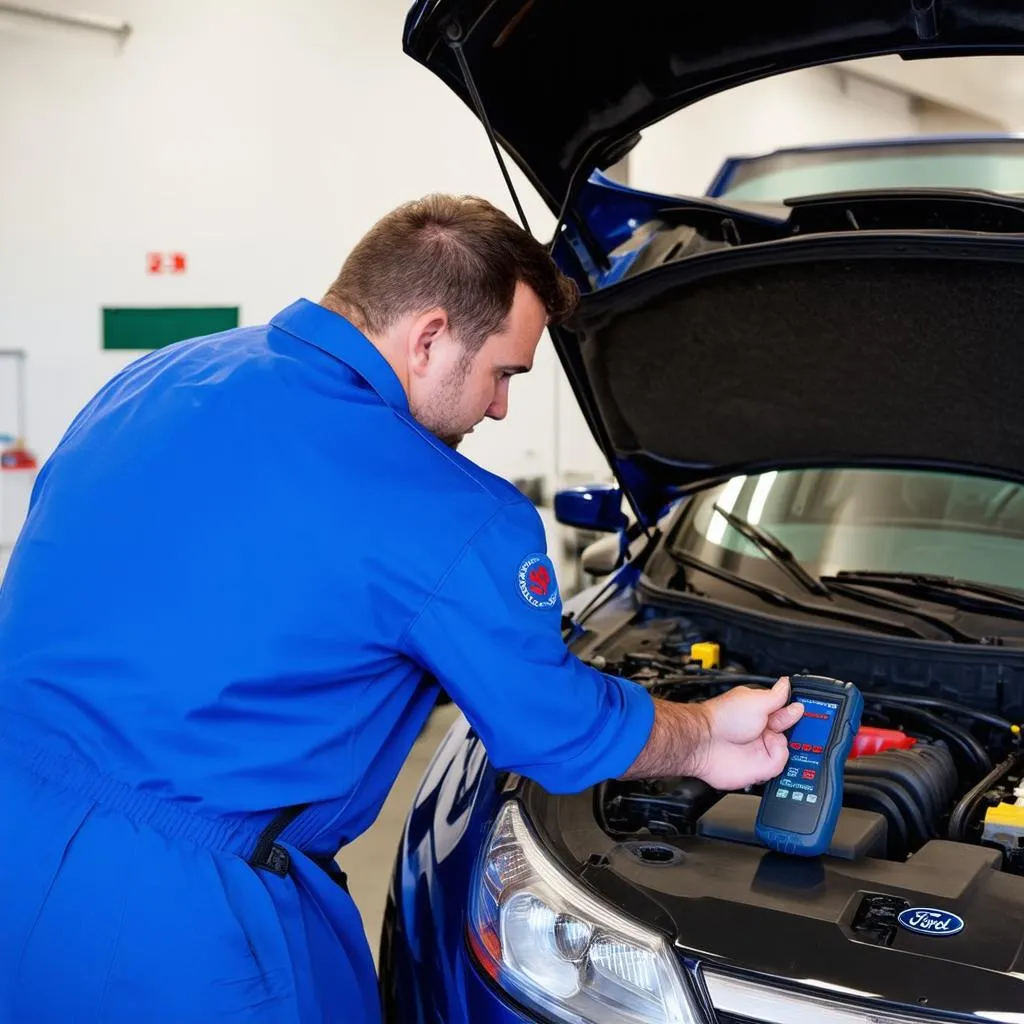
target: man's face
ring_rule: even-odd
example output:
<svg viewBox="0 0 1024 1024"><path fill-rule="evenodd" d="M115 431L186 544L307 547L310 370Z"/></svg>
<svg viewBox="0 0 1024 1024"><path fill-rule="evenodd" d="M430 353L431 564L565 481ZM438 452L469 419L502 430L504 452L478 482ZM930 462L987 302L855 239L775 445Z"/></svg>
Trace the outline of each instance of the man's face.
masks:
<svg viewBox="0 0 1024 1024"><path fill-rule="evenodd" d="M432 342L426 372L418 376L410 392L410 410L419 423L452 448L456 448L466 434L485 418L501 420L507 414L509 384L512 376L531 370L536 349L546 324L545 309L533 291L523 284L518 284L513 304L501 330L491 335L471 358L460 343L446 330Z"/></svg>

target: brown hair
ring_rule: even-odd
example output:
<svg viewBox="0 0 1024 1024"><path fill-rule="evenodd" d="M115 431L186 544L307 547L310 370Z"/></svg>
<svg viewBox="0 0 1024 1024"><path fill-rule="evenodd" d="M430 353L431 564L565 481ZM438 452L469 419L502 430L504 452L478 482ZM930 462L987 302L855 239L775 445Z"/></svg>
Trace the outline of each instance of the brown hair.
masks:
<svg viewBox="0 0 1024 1024"><path fill-rule="evenodd" d="M522 282L535 292L547 312L550 323L561 323L574 311L579 295L576 284L559 270L544 246L503 212L482 198L468 196L432 195L402 205L377 222L353 249L324 299L325 304L337 308L365 332L382 333L401 317L437 306L446 309L454 336L473 354L499 328L512 307L516 284Z"/></svg>

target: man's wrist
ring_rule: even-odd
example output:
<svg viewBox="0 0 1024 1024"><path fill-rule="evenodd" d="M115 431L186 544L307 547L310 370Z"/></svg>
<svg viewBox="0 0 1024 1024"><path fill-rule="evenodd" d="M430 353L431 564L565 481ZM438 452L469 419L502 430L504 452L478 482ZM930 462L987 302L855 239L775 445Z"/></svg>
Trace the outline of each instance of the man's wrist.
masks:
<svg viewBox="0 0 1024 1024"><path fill-rule="evenodd" d="M711 738L711 726L710 717L702 704L691 704L687 705L674 705L675 710L685 714L689 720L685 729L692 735L684 770L678 774L689 777L700 778L706 771L710 760Z"/></svg>
<svg viewBox="0 0 1024 1024"><path fill-rule="evenodd" d="M698 777L706 770L710 754L711 730L709 716L700 704L680 704L655 698L655 712L654 723L648 742L623 778L652 778L672 776L689 776Z"/></svg>

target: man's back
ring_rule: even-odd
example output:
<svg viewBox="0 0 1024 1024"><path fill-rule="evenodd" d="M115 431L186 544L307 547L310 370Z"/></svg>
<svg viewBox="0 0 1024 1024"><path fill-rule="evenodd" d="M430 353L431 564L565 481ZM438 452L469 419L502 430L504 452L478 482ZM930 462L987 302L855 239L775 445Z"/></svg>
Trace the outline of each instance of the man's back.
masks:
<svg viewBox="0 0 1024 1024"><path fill-rule="evenodd" d="M506 507L529 511L513 488L467 463L421 429L409 415L401 385L378 351L342 318L303 300L265 326L187 342L143 358L114 379L78 417L41 473L29 516L0 592L0 789L4 794L4 927L0 932L0 1014L7 1020L178 1020L192 1012L209 1021L245 1015L259 1021L375 1020L378 1014L372 965L355 906L329 864L335 851L371 823L436 697L437 685L411 652L415 622L475 530Z"/></svg>
<svg viewBox="0 0 1024 1024"><path fill-rule="evenodd" d="M0 707L68 737L89 761L158 797L188 802L210 813L249 812L354 796L362 803L383 792L368 792L354 749L368 730L392 731L407 700L419 698L419 715L400 717L410 743L437 691L419 687L422 672L397 650L413 615L474 527L513 493L426 435L387 403L350 366L282 329L258 327L177 345L131 365L82 412L41 475L32 512L0 595ZM373 357L369 347L351 330L356 356ZM417 535L402 531L415 508Z"/></svg>
<svg viewBox="0 0 1024 1024"><path fill-rule="evenodd" d="M571 313L577 291L539 244L493 206L472 198L437 197L399 207L357 244L320 305L299 300L264 326L184 343L147 356L116 377L77 418L44 468L0 593L0 832L3 926L0 930L0 1018L18 1022L244 1020L270 1024L379 1021L373 964L358 914L333 857L370 824L432 706L440 680L481 739L494 766L530 777L551 791L577 791L630 770L654 734L655 704L643 687L584 666L562 643L558 589L537 511L514 489L450 450L476 423L505 416L509 378L530 368L544 326ZM676 734L671 727L647 759L662 765Z"/></svg>

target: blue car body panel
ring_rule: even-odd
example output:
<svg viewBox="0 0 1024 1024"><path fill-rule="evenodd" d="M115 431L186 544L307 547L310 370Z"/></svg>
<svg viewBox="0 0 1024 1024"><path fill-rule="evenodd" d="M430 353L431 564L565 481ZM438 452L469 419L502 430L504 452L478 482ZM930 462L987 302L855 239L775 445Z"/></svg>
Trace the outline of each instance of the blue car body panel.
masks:
<svg viewBox="0 0 1024 1024"><path fill-rule="evenodd" d="M460 1021L512 1024L536 1019L517 1010L495 987L474 962L467 943L466 922L472 876L503 797L503 779L488 760L482 743L460 714L443 739L424 774L402 834L389 891L381 946L380 973L386 1020L406 1024L433 1024ZM578 612L605 588L623 588L619 600L630 600L626 596L636 574L627 567L606 584L591 587L565 602L566 613Z"/></svg>
<svg viewBox="0 0 1024 1024"><path fill-rule="evenodd" d="M466 971L465 922L469 878L497 803L496 772L487 761L480 739L470 735L468 723L461 716L445 737L428 769L405 826L389 896L392 933L388 954L388 983L399 1003L388 1008L391 1018L410 1022L467 1019L473 971Z"/></svg>

